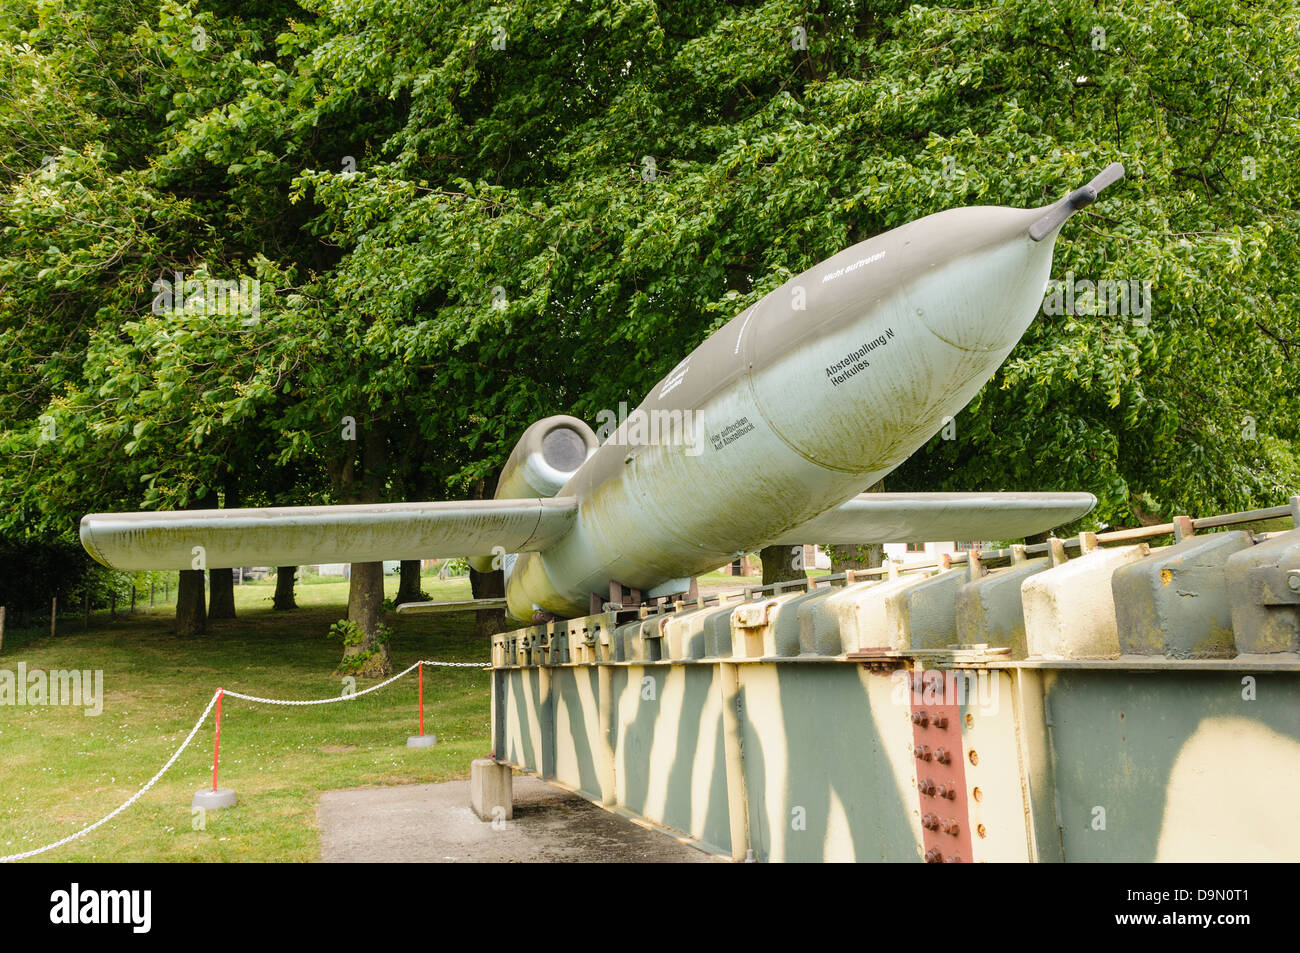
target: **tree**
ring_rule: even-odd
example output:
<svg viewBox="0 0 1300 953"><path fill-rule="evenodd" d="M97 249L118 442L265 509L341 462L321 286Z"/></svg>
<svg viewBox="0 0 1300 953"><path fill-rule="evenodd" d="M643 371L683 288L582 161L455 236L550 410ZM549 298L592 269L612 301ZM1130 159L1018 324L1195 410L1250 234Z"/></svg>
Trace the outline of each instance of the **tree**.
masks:
<svg viewBox="0 0 1300 953"><path fill-rule="evenodd" d="M537 0L492 9L453 0L432 14L416 0L339 0L303 16L288 3L146 5L128 0L23 1L0 29L0 75L11 95L0 107L0 498L0 531L70 538L88 510L178 507L221 497L225 467L237 460L248 503L468 497L500 467L524 425L550 412L586 417L638 398L711 331L799 271L854 242L937 210L969 204L1045 205L1118 158L1130 175L1065 230L1053 275L1079 294L1046 308L1001 370L954 422L890 477L892 490L1092 490L1101 501L1085 526L1276 503L1300 482L1300 383L1295 276L1300 270L1295 72L1300 51L1284 29L1290 5L1200 0L1117 9L1071 0L974 5L678 2L583 5ZM154 310L154 281L179 270L190 280L257 280L261 306L256 322L207 304ZM379 639L375 573L359 571L355 624ZM1097 281L1145 289L1117 310L1097 305Z"/></svg>
<svg viewBox="0 0 1300 953"><path fill-rule="evenodd" d="M209 569L209 592L208 619L236 619L233 570L229 568ZM240 505L238 484L232 471L228 468L224 479L223 508L236 508Z"/></svg>
<svg viewBox="0 0 1300 953"><path fill-rule="evenodd" d="M424 597L421 584L421 560L404 560L400 561L399 580L399 588L394 600L396 604L421 601Z"/></svg>
<svg viewBox="0 0 1300 953"><path fill-rule="evenodd" d="M273 609L279 611L287 611L297 608L294 593L294 584L298 566L282 566L276 568L275 578L276 578L275 590L273 598Z"/></svg>
<svg viewBox="0 0 1300 953"><path fill-rule="evenodd" d="M759 554L762 567L762 585L769 586L777 583L808 579L803 560L803 549L799 546L776 545L763 548Z"/></svg>
<svg viewBox="0 0 1300 953"><path fill-rule="evenodd" d="M207 618L204 574L202 570L181 570L179 573L174 631L179 636L184 638L200 636L206 632Z"/></svg>

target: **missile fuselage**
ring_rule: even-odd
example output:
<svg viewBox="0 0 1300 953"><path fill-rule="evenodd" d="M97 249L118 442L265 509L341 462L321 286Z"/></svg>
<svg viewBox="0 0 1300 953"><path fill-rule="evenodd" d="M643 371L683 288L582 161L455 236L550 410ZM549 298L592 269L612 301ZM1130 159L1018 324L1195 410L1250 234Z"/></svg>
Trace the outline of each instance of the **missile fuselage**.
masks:
<svg viewBox="0 0 1300 953"><path fill-rule="evenodd" d="M1000 366L1041 307L1057 235L1066 220L1124 172L1116 163L1060 201L1041 209L961 208L934 214L864 241L799 274L739 314L678 363L602 443L587 424L572 417L549 417L527 428L500 475L495 500L87 515L81 522L82 543L97 560L119 569L199 569L214 566L469 555L477 569L505 568L507 612L518 622L583 614L616 581L651 598L686 591L690 579L743 553L779 543L877 541L962 528L969 538L1040 531L1084 515L1095 501L1091 494L968 494L959 502L950 494L904 494L908 499L852 499L900 465L962 409Z"/></svg>
<svg viewBox="0 0 1300 953"><path fill-rule="evenodd" d="M688 578L779 539L783 533L837 507L895 469L966 405L1006 358L1039 309L1050 270L1057 223L1043 241L1029 235L1044 211L974 206L937 213L864 241L799 274L719 329L674 368L558 491L579 501L575 525L565 538L543 552L521 553L506 580L510 616L531 622L538 610L567 617L587 611L591 593L608 592L612 580L654 596L684 589Z"/></svg>

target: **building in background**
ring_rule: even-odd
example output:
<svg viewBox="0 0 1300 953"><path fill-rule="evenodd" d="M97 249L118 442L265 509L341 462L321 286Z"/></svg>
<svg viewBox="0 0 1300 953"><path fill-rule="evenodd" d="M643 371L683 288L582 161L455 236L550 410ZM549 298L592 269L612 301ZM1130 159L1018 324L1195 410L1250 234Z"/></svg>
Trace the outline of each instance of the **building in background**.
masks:
<svg viewBox="0 0 1300 953"><path fill-rule="evenodd" d="M961 552L989 548L987 543L971 541L931 541L927 542L889 543L884 545L886 558L899 560L903 563L933 562L939 554Z"/></svg>

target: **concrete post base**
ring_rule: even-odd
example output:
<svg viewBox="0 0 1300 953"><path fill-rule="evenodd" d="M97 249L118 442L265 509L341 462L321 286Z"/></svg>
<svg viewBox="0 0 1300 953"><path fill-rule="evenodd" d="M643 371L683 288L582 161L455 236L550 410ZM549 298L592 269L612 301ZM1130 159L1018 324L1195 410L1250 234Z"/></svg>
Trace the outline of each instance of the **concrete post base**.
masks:
<svg viewBox="0 0 1300 953"><path fill-rule="evenodd" d="M410 748L426 748L435 745L437 741L436 735L430 734L423 734L425 735L409 736L406 742L406 746Z"/></svg>
<svg viewBox="0 0 1300 953"><path fill-rule="evenodd" d="M236 803L236 793L232 788L220 787L216 789L207 788L199 790L192 799L192 808L200 808L211 810L233 807Z"/></svg>
<svg viewBox="0 0 1300 953"><path fill-rule="evenodd" d="M470 801L473 812L483 821L511 820L513 813L512 769L489 758L473 760L471 767Z"/></svg>

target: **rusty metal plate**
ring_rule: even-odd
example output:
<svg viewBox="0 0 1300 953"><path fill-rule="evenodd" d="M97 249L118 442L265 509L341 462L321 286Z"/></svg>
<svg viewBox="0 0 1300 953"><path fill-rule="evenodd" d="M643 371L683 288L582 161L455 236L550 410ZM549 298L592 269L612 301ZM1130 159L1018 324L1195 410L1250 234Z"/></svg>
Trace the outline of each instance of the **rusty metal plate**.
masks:
<svg viewBox="0 0 1300 953"><path fill-rule="evenodd" d="M937 670L911 673L909 677L911 714L918 797L920 808L925 862L943 863L970 862L973 857L970 828L968 798L963 760L962 719L956 680Z"/></svg>

